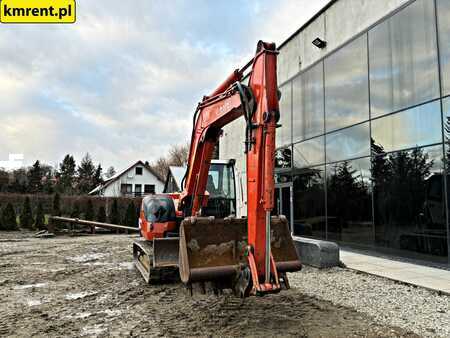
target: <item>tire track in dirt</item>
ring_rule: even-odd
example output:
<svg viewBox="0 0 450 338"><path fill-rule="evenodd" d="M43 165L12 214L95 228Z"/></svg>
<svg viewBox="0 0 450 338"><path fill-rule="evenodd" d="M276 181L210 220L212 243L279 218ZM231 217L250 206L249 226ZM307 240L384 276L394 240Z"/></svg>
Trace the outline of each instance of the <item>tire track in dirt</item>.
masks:
<svg viewBox="0 0 450 338"><path fill-rule="evenodd" d="M307 296L294 289L260 298L252 297L243 301L227 294L221 296L196 294L192 298L185 287L179 284L147 285L130 264L132 257L130 235L60 238L42 240L32 239L20 243L1 242L2 252L19 249L24 252L0 257L0 266L9 266L0 270L0 281L5 282L0 289L0 335L25 337L32 336L63 336L67 337L90 336L204 336L245 336L249 337L274 336L318 337L418 337L412 333L396 328L388 327L375 323L372 319L349 308L335 306L328 302Z"/></svg>

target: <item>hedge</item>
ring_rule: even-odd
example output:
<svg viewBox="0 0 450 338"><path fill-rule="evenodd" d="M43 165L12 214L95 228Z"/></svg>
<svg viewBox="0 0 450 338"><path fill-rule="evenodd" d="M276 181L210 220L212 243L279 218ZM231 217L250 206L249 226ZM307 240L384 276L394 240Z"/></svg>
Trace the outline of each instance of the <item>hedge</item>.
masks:
<svg viewBox="0 0 450 338"><path fill-rule="evenodd" d="M101 207L105 208L106 215L108 220L111 210L114 201L116 201L120 217L121 222L125 221L126 212L129 207L130 202L134 204L136 208L140 208L142 198L134 198L120 197L114 198L110 197L88 196L70 196L60 195L60 208L61 216L71 217L69 216L78 209L78 217L84 219L86 215L86 211L91 214L93 208L94 219L97 216ZM38 194L22 194L0 193L0 206L5 206L9 203L11 204L18 215L22 214L26 198L28 197L30 201L31 210L36 210L39 203L41 203L44 214L53 215L53 201L54 195Z"/></svg>

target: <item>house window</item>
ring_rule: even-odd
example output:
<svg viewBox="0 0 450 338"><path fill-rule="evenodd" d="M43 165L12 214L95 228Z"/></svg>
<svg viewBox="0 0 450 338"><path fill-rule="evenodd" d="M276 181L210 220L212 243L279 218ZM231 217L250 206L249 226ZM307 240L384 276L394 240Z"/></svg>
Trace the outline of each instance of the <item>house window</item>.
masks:
<svg viewBox="0 0 450 338"><path fill-rule="evenodd" d="M136 167L135 170L135 174L138 175L143 175L143 168L141 167Z"/></svg>
<svg viewBox="0 0 450 338"><path fill-rule="evenodd" d="M155 185L151 185L147 184L144 187L144 193L147 194L155 194Z"/></svg>
<svg viewBox="0 0 450 338"><path fill-rule="evenodd" d="M121 193L124 194L131 194L132 192L132 185L130 184L121 184Z"/></svg>
<svg viewBox="0 0 450 338"><path fill-rule="evenodd" d="M142 185L140 184L135 184L135 194L136 196L140 196L142 193Z"/></svg>

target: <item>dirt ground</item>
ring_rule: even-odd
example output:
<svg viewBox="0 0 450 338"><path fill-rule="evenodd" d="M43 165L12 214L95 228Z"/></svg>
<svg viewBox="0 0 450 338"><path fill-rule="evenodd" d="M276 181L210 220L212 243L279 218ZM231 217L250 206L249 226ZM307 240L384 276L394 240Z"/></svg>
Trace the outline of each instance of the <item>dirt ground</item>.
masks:
<svg viewBox="0 0 450 338"><path fill-rule="evenodd" d="M134 236L120 235L105 235L43 239L32 238L31 234L17 233L0 233L0 336L17 336L21 337L40 336L203 336L255 336L340 337L417 337L416 335L398 328L387 327L377 324L370 318L349 308L339 307L325 301L309 297L293 289L274 295L259 298L253 297L242 301L230 295L217 296L196 294L192 297L181 284L148 286L134 268L132 261L131 246Z"/></svg>

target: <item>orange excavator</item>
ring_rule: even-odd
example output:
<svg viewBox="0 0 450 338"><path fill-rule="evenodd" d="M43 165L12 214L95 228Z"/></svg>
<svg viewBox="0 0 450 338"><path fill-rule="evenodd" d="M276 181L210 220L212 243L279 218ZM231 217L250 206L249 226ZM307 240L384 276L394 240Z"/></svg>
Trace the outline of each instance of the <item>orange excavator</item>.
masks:
<svg viewBox="0 0 450 338"><path fill-rule="evenodd" d="M301 266L285 216L271 216L274 203L275 134L280 115L278 102L281 97L277 87L276 65L278 52L274 44L258 41L255 57L242 68L234 71L211 95L205 96L196 109L193 120L193 128L187 170L182 184L183 192L150 196L143 199L139 223L144 240L133 243L134 263L148 283L162 282L166 273L170 271L177 273L184 284L191 285L195 282L212 282L218 289L231 288L240 297L278 292L289 285L286 273L300 270ZM246 136L245 143L247 182L247 218L236 218L233 214L214 216L205 215L211 190L215 189L214 196L220 196L226 184L230 185L230 176L223 170L222 175L210 173L210 169L213 152L224 126L242 116L246 118ZM233 209L223 205L222 211L229 212ZM248 86L242 83L248 76Z"/></svg>

